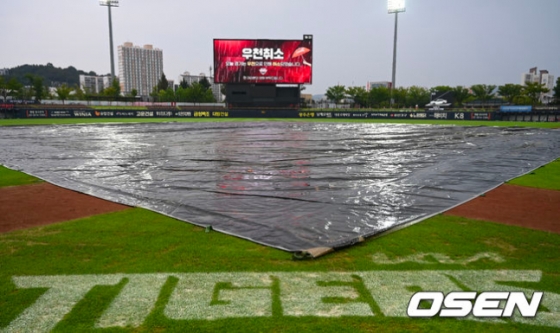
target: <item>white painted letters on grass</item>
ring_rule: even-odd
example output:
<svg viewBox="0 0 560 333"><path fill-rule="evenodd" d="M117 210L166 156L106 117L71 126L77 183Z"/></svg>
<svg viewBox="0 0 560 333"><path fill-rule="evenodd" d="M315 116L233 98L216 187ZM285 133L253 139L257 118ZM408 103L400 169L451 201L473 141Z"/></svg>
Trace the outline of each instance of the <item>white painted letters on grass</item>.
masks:
<svg viewBox="0 0 560 333"><path fill-rule="evenodd" d="M213 320L227 318L267 317L276 316L307 316L330 317L351 316L372 317L376 314L392 317L406 317L411 297L418 292L429 292L440 293L442 304L432 304L432 308L422 312L437 315L440 308L448 310L439 315L463 317L468 309L469 314L462 319L506 323L510 321L539 326L560 327L560 295L550 292L538 293L527 288L515 287L515 283L540 282L542 273L538 271L492 270L458 270L432 271L421 270L417 271L313 272L168 273L48 276L14 276L13 281L17 289L34 288L47 288L46 292L0 332L49 332L96 286L114 286L122 282L123 287L93 325L98 328L119 327L139 327L152 312L157 302L165 302L164 315L172 320ZM471 312L470 305L463 303L471 300L462 293L456 298L453 293L462 291L495 292L488 299L478 300ZM475 318L472 313L478 311L488 315L488 310L499 312L505 319L490 318L484 319ZM534 318L527 318L526 314L536 310L537 314ZM413 299L415 306L419 309L421 299ZM168 287L167 292L161 295L164 285ZM542 296L542 300L531 298ZM377 305L380 310L373 310Z"/></svg>

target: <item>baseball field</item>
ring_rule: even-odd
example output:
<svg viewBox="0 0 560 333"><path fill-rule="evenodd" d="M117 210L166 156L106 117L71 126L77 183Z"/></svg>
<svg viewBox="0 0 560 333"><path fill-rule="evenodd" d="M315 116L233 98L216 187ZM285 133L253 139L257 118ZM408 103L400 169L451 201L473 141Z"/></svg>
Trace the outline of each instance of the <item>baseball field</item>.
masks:
<svg viewBox="0 0 560 333"><path fill-rule="evenodd" d="M48 184L32 176L0 166L0 330L4 332L74 332L78 331L115 332L370 332L374 331L415 332L440 331L557 332L560 327L560 162L556 160L459 206L406 228L383 235L311 260L294 260L291 253L179 221L145 209L116 204ZM470 312L457 318L442 318L437 310L430 318L409 317L411 295L421 291L448 293L456 291L502 292L486 303L486 308L498 310L495 316L483 317ZM558 123L461 122L425 121L399 121L400 123L471 126L539 127L558 132ZM504 316L510 293L522 292L528 304L538 306L535 316L525 315L518 305L510 316ZM59 125L76 123L71 119L0 120L0 135L4 126ZM437 307L436 300L423 300L417 307L428 311ZM483 303L473 299L466 302L475 308ZM114 123L132 120L107 119ZM540 291L543 299L535 301Z"/></svg>

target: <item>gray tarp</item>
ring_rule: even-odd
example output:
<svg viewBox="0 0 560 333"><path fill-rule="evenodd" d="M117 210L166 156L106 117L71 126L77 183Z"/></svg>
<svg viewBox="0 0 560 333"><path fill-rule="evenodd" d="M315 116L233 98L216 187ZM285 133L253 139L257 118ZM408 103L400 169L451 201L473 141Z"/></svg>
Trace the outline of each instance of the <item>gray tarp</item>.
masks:
<svg viewBox="0 0 560 333"><path fill-rule="evenodd" d="M417 221L466 201L514 177L527 172L560 156L560 131L512 128L345 123L229 122L204 122L198 123L112 124L0 128L0 163L64 187L128 205L144 207L176 218L274 247L294 252L316 248L337 248L401 225Z"/></svg>

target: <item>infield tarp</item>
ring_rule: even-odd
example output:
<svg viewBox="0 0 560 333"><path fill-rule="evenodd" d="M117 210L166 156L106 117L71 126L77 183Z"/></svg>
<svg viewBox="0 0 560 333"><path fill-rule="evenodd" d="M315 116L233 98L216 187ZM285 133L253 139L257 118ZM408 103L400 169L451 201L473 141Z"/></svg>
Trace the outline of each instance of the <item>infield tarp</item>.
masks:
<svg viewBox="0 0 560 333"><path fill-rule="evenodd" d="M348 245L396 227L409 224L448 209L487 191L512 178L530 171L560 156L560 131L522 128L474 127L347 123L227 122L204 122L198 123L110 124L21 127L0 127L0 163L70 189L128 205L147 208L178 219L281 249L295 252L319 248L319 252Z"/></svg>

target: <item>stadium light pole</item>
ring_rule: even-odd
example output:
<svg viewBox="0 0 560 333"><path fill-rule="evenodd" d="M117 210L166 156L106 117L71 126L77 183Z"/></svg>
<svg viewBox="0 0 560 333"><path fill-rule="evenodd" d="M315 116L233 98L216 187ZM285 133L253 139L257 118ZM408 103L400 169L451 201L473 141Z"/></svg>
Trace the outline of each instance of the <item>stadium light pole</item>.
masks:
<svg viewBox="0 0 560 333"><path fill-rule="evenodd" d="M99 2L101 6L107 6L108 8L109 33L110 41L110 52L111 68L111 72L112 80L116 79L115 78L114 60L113 43L112 23L111 8L112 7L118 7L119 5L119 1L117 0L100 0Z"/></svg>
<svg viewBox="0 0 560 333"><path fill-rule="evenodd" d="M388 0L388 14L395 14L394 40L393 51L392 76L392 80L390 92L390 104L392 108L394 102L393 93L394 88L395 90L396 80L396 65L397 43L398 14L400 12L405 12L405 0Z"/></svg>

